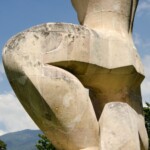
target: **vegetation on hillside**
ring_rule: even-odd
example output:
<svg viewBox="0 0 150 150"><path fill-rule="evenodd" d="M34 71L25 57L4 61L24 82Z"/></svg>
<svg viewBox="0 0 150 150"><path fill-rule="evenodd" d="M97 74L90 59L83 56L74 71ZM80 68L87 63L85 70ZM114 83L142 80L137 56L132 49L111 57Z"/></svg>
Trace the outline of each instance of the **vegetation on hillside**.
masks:
<svg viewBox="0 0 150 150"><path fill-rule="evenodd" d="M21 131L10 133L0 136L0 139L6 143L7 145L7 150L37 150L37 148L35 146L37 142L39 139L40 138L36 135L41 134L43 133L39 130L23 130Z"/></svg>
<svg viewBox="0 0 150 150"><path fill-rule="evenodd" d="M41 138L40 139L36 145L36 148L39 150L55 150L55 148L52 144L47 138L45 135L38 134L40 135L37 135Z"/></svg>
<svg viewBox="0 0 150 150"><path fill-rule="evenodd" d="M145 119L145 124L147 131L149 139L149 150L150 148L150 103L147 103L146 101L146 107L143 108L144 115Z"/></svg>
<svg viewBox="0 0 150 150"><path fill-rule="evenodd" d="M0 150L6 150L7 149L7 145L1 140L0 141Z"/></svg>

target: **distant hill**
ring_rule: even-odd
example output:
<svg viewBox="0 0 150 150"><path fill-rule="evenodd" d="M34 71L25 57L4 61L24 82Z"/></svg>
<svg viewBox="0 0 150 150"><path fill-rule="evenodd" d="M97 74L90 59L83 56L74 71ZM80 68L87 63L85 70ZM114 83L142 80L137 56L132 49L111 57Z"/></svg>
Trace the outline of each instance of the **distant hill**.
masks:
<svg viewBox="0 0 150 150"><path fill-rule="evenodd" d="M31 130L27 129L27 130L20 131L6 134L2 136L0 136L0 139L6 143L7 145L7 150L37 150L35 146L37 142L39 139L38 134L42 134L43 133L39 130Z"/></svg>

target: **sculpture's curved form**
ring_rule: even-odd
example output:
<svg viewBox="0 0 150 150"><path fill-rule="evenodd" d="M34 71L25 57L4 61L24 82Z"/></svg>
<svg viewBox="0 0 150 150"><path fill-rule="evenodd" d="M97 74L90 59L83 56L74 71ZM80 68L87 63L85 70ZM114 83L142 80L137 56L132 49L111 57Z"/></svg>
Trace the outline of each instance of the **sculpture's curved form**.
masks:
<svg viewBox="0 0 150 150"><path fill-rule="evenodd" d="M132 39L131 33L134 15L137 4L137 0L72 0L73 5L77 11L79 20L84 26L59 23L49 23L33 27L17 35L8 41L3 50L3 60L6 72L11 85L20 101L26 110L35 122L43 131L56 147L59 150L125 150L129 149L136 150L147 150L148 145L147 136L144 124L144 120L142 114L142 105L140 89L140 85L144 77L143 68Z"/></svg>
<svg viewBox="0 0 150 150"><path fill-rule="evenodd" d="M139 0L71 0L73 5L77 12L80 24L90 26L92 27L97 26L95 27L100 26L100 30L102 30L102 26L103 28L104 24L106 28L106 24L107 20L110 27L111 26L112 29L114 25L114 22L109 21L114 19L115 19L115 23L118 27L116 28L120 28L119 27L117 23L118 21L124 20L122 23L126 23L126 27L128 28L128 32L131 32L133 27L133 24L135 13L138 3ZM121 28L125 25L121 24L119 25L123 26ZM113 15L113 19L112 18ZM114 17L115 16L117 17ZM120 23L122 22L119 22Z"/></svg>

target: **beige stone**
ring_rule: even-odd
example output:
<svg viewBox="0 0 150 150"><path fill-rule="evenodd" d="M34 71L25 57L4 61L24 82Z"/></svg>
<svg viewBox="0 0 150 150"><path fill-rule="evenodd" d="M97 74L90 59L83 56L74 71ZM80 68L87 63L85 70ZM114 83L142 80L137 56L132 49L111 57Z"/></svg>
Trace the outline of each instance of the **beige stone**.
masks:
<svg viewBox="0 0 150 150"><path fill-rule="evenodd" d="M148 149L148 143L147 134L144 129L143 131L144 126L139 126L139 124L143 123L143 117L141 118L128 104L119 102L114 102L106 104L103 111L99 122L100 126L100 150L113 150L111 149L118 150L140 150L142 145L144 145L143 146L142 150ZM144 141L144 143L140 143L142 142L140 141Z"/></svg>
<svg viewBox="0 0 150 150"><path fill-rule="evenodd" d="M83 150L99 150L99 148L97 147L88 147L90 148L80 149Z"/></svg>
<svg viewBox="0 0 150 150"><path fill-rule="evenodd" d="M105 135L103 124L107 123L107 113L106 109L111 102L123 102L123 106L121 111L117 111L116 115L120 118L124 115L120 113L125 110L130 110L128 115L126 115L126 131L122 137L127 137L130 130L130 125L132 125L133 132L135 136L129 135L131 139L137 142L132 144L134 150L139 148L140 142L143 146L143 150L147 150L147 136L142 115L142 104L140 88L141 83L144 78L144 73L140 58L134 45L132 38L132 30L134 15L137 4L137 0L71 0L77 12L79 20L82 25L77 25L61 23L48 23L36 26L26 30L18 34L10 39L5 46L3 52L3 60L6 73L10 83L20 101L26 110L35 122L52 142L58 150L99 150L104 149L100 143L108 141L106 133ZM124 124L119 120L109 120L119 124L113 124L112 127L105 127L106 131L114 130L118 136L114 139L109 141L113 144L112 150L116 150L117 146L122 144L119 138ZM135 127L131 122L128 116L135 118ZM121 128L120 133L116 129L116 125ZM138 132L142 140L139 142ZM103 129L99 134L99 127ZM131 148L130 143L127 147ZM100 138L103 134L103 139ZM115 148L115 143L118 143Z"/></svg>

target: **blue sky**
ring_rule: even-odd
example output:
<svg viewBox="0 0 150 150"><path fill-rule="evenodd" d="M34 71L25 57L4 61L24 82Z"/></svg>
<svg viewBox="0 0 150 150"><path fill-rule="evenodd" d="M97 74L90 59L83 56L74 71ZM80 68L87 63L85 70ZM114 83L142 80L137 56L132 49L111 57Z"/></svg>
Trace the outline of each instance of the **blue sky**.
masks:
<svg viewBox="0 0 150 150"><path fill-rule="evenodd" d="M49 22L64 22L77 24L78 23L76 14L71 4L70 0L22 0L1 0L0 3L0 135L6 133L25 129L29 128L32 129L36 129L36 126L24 110L18 101L10 86L8 82L3 68L1 55L3 46L11 36L15 35L15 34L35 25L44 23ZM135 19L133 34L135 44L141 57L145 69L145 73L146 77L142 85L142 95L144 101L150 101L150 0L140 0Z"/></svg>

